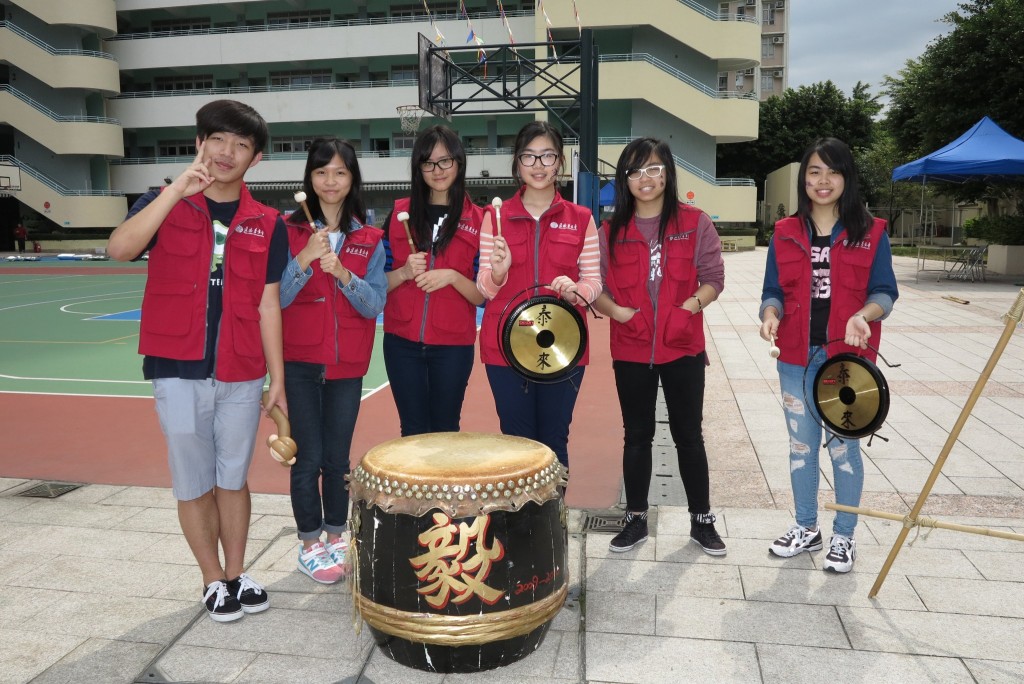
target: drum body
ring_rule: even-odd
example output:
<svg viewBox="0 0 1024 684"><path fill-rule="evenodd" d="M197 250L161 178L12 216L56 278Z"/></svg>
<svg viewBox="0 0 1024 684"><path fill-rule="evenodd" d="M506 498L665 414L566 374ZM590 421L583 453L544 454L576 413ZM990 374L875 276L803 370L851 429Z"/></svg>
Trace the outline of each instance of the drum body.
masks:
<svg viewBox="0 0 1024 684"><path fill-rule="evenodd" d="M565 508L560 495L565 473L552 452L542 444L517 437L463 433L435 433L392 440L371 449L351 477L353 508L352 528L356 579L353 596L357 609L370 628L380 649L389 657L407 666L435 672L477 672L516 662L538 648L567 595Z"/></svg>

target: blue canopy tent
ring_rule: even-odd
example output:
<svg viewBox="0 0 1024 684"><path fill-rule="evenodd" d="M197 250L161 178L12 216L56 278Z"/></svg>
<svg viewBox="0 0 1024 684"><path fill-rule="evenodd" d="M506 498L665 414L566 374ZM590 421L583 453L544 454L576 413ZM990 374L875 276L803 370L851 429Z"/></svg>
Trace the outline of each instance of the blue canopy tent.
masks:
<svg viewBox="0 0 1024 684"><path fill-rule="evenodd" d="M924 205L924 187L928 180L936 180L963 183L970 179L989 176L1024 175L1024 141L1010 135L989 118L985 116L969 130L949 144L923 157L894 169L892 175L894 181L904 180L915 181L920 180L922 184L922 216Z"/></svg>
<svg viewBox="0 0 1024 684"><path fill-rule="evenodd" d="M599 197L599 204L603 207L609 207L614 205L615 197L615 184L614 180L611 180L603 185L600 190Z"/></svg>

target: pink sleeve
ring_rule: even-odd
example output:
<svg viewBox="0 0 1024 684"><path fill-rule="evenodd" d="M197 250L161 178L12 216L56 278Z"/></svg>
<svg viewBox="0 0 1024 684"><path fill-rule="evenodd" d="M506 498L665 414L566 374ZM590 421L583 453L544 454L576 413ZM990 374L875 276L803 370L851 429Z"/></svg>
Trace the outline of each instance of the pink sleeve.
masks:
<svg viewBox="0 0 1024 684"><path fill-rule="evenodd" d="M493 299L502 287L494 283L491 276L490 256L493 250L493 230L490 210L485 210L480 231L480 246L479 263L476 284L478 291L488 300Z"/></svg>
<svg viewBox="0 0 1024 684"><path fill-rule="evenodd" d="M587 302L591 303L601 294L603 286L601 274L601 257L598 234L595 221L591 216L586 232L584 244L578 262L581 277L577 283L577 291Z"/></svg>
<svg viewBox="0 0 1024 684"><path fill-rule="evenodd" d="M696 265L699 283L711 285L719 295L724 290L725 276L724 262L721 251L721 242L716 229L711 219L706 213L702 213L698 222L697 237L697 247L694 261Z"/></svg>

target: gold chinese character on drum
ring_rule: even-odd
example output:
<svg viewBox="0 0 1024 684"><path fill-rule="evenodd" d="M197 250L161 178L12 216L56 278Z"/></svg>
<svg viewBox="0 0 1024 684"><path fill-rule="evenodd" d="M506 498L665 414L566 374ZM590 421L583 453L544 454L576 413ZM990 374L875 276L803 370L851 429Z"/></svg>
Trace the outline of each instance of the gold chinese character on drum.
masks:
<svg viewBox="0 0 1024 684"><path fill-rule="evenodd" d="M398 662L420 669L441 672L475 672L506 665L530 654L540 645L551 622L566 600L568 581L566 570L567 529L561 492L565 485L565 472L550 449L538 442L513 436L466 433L430 433L389 441L372 448L351 475L353 550L355 572L354 599L357 611L369 626L381 651Z"/></svg>

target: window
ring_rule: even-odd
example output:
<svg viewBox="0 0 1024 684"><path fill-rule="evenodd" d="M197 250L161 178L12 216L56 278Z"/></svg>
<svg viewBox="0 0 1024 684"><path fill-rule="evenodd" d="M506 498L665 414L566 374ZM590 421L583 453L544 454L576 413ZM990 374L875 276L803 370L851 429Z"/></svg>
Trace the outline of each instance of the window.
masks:
<svg viewBox="0 0 1024 684"><path fill-rule="evenodd" d="M329 69L321 69L317 70L304 70L273 72L270 73L270 86L282 87L331 84L333 75Z"/></svg>
<svg viewBox="0 0 1024 684"><path fill-rule="evenodd" d="M331 21L330 10L326 9L314 10L287 12L267 13L267 25L277 26L299 24L306 24Z"/></svg>
<svg viewBox="0 0 1024 684"><path fill-rule="evenodd" d="M730 14L730 7L729 3L724 2L719 4L719 18L722 20L727 20Z"/></svg>
<svg viewBox="0 0 1024 684"><path fill-rule="evenodd" d="M270 146L270 151L276 153L299 153L306 152L309 148L313 140L324 136L311 134L303 136L275 136L272 140Z"/></svg>
<svg viewBox="0 0 1024 684"><path fill-rule="evenodd" d="M416 136L410 135L402 132L400 133L394 133L393 138L392 149L395 151L412 151L415 142Z"/></svg>
<svg viewBox="0 0 1024 684"><path fill-rule="evenodd" d="M775 24L775 9L771 8L766 5L763 10L762 15L762 19L764 24L773 25Z"/></svg>
<svg viewBox="0 0 1024 684"><path fill-rule="evenodd" d="M197 17L193 18L178 18L174 19L153 21L150 28L154 32L188 32L188 31L209 29L211 25L211 19L208 17Z"/></svg>
<svg viewBox="0 0 1024 684"><path fill-rule="evenodd" d="M775 53L775 48L771 37L766 36L761 38L761 54L762 58L774 57Z"/></svg>
<svg viewBox="0 0 1024 684"><path fill-rule="evenodd" d="M742 71L737 71L735 79L735 85L737 89L742 89L744 85L745 81L745 77Z"/></svg>
<svg viewBox="0 0 1024 684"><path fill-rule="evenodd" d="M209 89L213 87L214 80L212 74L198 74L194 75L156 77L154 80L154 90L159 91L170 91L193 90Z"/></svg>
<svg viewBox="0 0 1024 684"><path fill-rule="evenodd" d="M410 65L397 65L391 67L391 80L397 81L408 80L418 81L419 71L417 64L412 64Z"/></svg>
<svg viewBox="0 0 1024 684"><path fill-rule="evenodd" d="M194 156L196 153L195 140L178 140L176 141L158 141L158 156Z"/></svg>
<svg viewBox="0 0 1024 684"><path fill-rule="evenodd" d="M728 75L719 75L718 80L718 91L728 91Z"/></svg>
<svg viewBox="0 0 1024 684"><path fill-rule="evenodd" d="M770 92L774 91L774 83L773 72L769 71L763 71L761 75L761 88L762 92Z"/></svg>
<svg viewBox="0 0 1024 684"><path fill-rule="evenodd" d="M423 4L395 5L390 10L390 16L393 18L401 18L426 17L426 12ZM458 2L440 2L436 1L429 3L430 11L432 16L449 14L454 15L458 15Z"/></svg>

